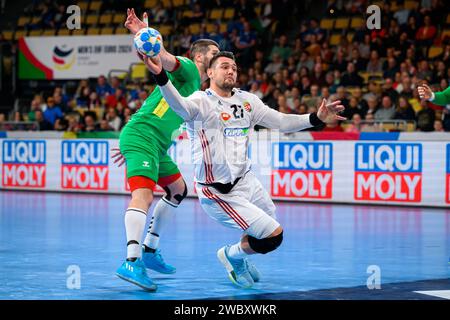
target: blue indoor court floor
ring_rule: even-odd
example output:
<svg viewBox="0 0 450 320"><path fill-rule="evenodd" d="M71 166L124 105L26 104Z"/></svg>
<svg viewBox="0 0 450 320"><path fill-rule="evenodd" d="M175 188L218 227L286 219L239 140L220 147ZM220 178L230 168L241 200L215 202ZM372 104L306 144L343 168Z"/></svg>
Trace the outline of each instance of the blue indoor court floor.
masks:
<svg viewBox="0 0 450 320"><path fill-rule="evenodd" d="M149 270L149 274L158 285L157 293L149 293L115 276L115 272L125 258L126 246L124 214L129 198L122 195L104 195L9 191L0 191L0 299L174 299L178 300L203 299L442 299L435 295L423 294L414 291L450 290L450 210L441 209L297 203L276 202L278 218L285 230L284 242L278 250L270 254L251 257L263 275L261 280L252 289L238 289L228 280L225 270L216 258L216 250L224 245L237 242L241 233L224 227L211 219L202 211L196 199L186 199L181 205L173 222L161 236L161 248L165 260L178 268L175 275L162 275ZM79 268L79 289L71 289L73 265ZM380 283L381 288L369 290L368 284Z"/></svg>

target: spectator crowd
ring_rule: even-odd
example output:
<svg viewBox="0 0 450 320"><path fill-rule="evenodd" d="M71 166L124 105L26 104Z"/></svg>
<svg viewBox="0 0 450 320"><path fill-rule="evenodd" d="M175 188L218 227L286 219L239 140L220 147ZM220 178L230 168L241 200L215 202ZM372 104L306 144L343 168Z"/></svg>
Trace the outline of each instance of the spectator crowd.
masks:
<svg viewBox="0 0 450 320"><path fill-rule="evenodd" d="M219 43L222 50L228 50L235 53L239 67L238 87L256 94L270 107L285 113L302 114L314 112L323 98L330 102L339 99L346 108L343 114L350 121L343 123L336 122L319 129L325 131L339 131L356 132L381 130L374 124L378 122L401 121L415 123L418 131L450 131L450 105L441 107L419 98L417 88L422 83L429 83L435 92L449 87L450 73L450 39L441 36L445 26L447 10L442 0L421 1L417 9L407 9L402 1L396 1L396 10L392 12L390 2L384 2L381 30L368 30L365 25L355 30L343 30L339 42L333 45L330 40L333 30L320 28L320 20L309 18L298 20L293 30L288 15L297 11L290 1L259 0L261 10L257 14L254 1L242 0L218 1L191 1L190 5L194 14L190 17L180 21L172 38L176 55L188 55L190 43L200 38L210 38ZM105 131L119 131L142 105L155 86L149 81L138 82L102 75L95 79L80 80L75 90L69 90L64 83L47 93L38 92L32 97L30 106L26 112L11 115L11 121L37 121L41 130L54 130L78 132ZM328 1L327 18L364 16L368 1ZM213 32L207 32L206 23L207 11L218 6L235 7L235 17L227 23L226 31L222 32L218 21ZM149 21L164 23L170 22L176 14L174 7L164 7L162 2L149 13ZM44 1L40 9L53 12L43 16L45 24L54 25L60 22L58 12L65 6L57 3ZM191 34L186 26L200 22L200 31L196 34ZM444 48L439 55L430 58L430 50L434 45Z"/></svg>

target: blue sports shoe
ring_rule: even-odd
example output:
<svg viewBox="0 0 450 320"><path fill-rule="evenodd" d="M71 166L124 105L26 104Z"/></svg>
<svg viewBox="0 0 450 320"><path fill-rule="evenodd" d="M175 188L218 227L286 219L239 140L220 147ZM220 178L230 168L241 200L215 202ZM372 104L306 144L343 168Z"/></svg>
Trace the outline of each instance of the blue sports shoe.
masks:
<svg viewBox="0 0 450 320"><path fill-rule="evenodd" d="M259 282L261 277L261 275L260 273L254 264L248 259L244 259L248 270L251 276L254 281L255 282Z"/></svg>
<svg viewBox="0 0 450 320"><path fill-rule="evenodd" d="M217 256L219 260L225 267L227 271L229 279L236 285L243 288L248 288L253 287L254 281L248 269L246 259L232 259L228 257L227 253L229 249L229 246L225 246L217 251Z"/></svg>
<svg viewBox="0 0 450 320"><path fill-rule="evenodd" d="M139 258L134 261L125 261L119 268L116 272L117 276L124 280L132 283L141 287L145 290L150 291L157 291L157 286L148 276L144 264L140 258Z"/></svg>
<svg viewBox="0 0 450 320"><path fill-rule="evenodd" d="M176 268L169 264L165 263L163 259L159 248L154 253L150 252L145 252L144 248L142 251L142 259L145 265L145 267L164 274L172 274L176 272Z"/></svg>

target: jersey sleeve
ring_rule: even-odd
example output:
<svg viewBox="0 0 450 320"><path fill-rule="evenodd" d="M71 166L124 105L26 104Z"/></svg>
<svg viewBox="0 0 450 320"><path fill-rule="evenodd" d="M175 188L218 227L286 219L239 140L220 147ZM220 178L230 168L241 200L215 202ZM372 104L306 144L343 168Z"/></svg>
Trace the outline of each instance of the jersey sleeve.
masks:
<svg viewBox="0 0 450 320"><path fill-rule="evenodd" d="M450 85L447 89L441 92L435 92L435 96L431 103L433 103L437 105L444 106L448 104L450 104Z"/></svg>
<svg viewBox="0 0 450 320"><path fill-rule="evenodd" d="M168 81L166 85L160 86L161 93L168 104L173 111L186 121L194 120L198 114L200 110L201 104L201 95L196 92L190 96L186 98L181 96L180 94L174 86L171 81Z"/></svg>
<svg viewBox="0 0 450 320"><path fill-rule="evenodd" d="M310 121L310 114L301 115L287 114L282 113L270 108L266 105L257 97L253 95L253 99L254 111L252 121L252 126L257 125L257 124L270 129L277 129L285 133L294 132L309 128L313 126Z"/></svg>
<svg viewBox="0 0 450 320"><path fill-rule="evenodd" d="M200 81L200 77L199 72L196 66L193 61L188 58L179 56L176 56L177 61L178 60L180 64L178 68L174 71L169 74L173 77L174 81L175 80L179 82L189 82Z"/></svg>
<svg viewBox="0 0 450 320"><path fill-rule="evenodd" d="M251 122L252 126L259 124L269 110L270 108L261 101L256 95L250 94L250 99L249 99L252 103L252 109L253 109Z"/></svg>

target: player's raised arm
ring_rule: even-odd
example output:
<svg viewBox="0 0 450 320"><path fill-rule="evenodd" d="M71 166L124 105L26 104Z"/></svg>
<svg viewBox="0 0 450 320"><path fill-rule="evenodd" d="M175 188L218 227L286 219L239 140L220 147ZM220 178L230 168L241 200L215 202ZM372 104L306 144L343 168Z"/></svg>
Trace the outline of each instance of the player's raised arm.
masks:
<svg viewBox="0 0 450 320"><path fill-rule="evenodd" d="M450 104L450 87L443 91L434 93L428 85L424 84L423 85L418 87L418 89L419 95L421 99L425 99L430 101L434 104L444 106L448 104Z"/></svg>
<svg viewBox="0 0 450 320"><path fill-rule="evenodd" d="M336 101L326 105L326 101L324 98L318 109L317 113L313 113L302 115L285 114L272 109L265 105L263 103L259 98L258 109L255 113L255 123L271 129L278 129L282 132L287 133L294 132L331 122L335 120L345 120L347 119L337 114L344 110L344 106L340 104L342 101Z"/></svg>
<svg viewBox="0 0 450 320"><path fill-rule="evenodd" d="M145 11L143 15L143 20L140 20L137 16L133 8L127 10L127 19L124 25L134 36L139 30L148 26L148 16ZM167 52L162 43L161 49L159 54L162 62L163 68L171 72L175 70L179 64L178 60L175 56L168 52Z"/></svg>
<svg viewBox="0 0 450 320"><path fill-rule="evenodd" d="M186 121L192 120L197 114L199 110L199 104L198 104L192 100L182 97L177 90L173 85L169 79L164 69L159 55L152 58L141 54L143 60L147 67L153 75L154 78L159 87L164 98L173 111L176 113Z"/></svg>

